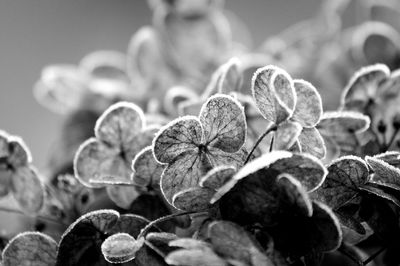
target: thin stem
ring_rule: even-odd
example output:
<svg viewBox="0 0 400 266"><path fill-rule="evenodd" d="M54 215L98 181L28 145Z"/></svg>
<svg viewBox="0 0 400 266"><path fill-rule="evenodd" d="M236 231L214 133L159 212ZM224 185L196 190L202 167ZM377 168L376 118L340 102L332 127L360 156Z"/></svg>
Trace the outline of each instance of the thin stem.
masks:
<svg viewBox="0 0 400 266"><path fill-rule="evenodd" d="M277 127L274 123L269 126L268 126L266 131L258 138L252 149L248 155L246 159L244 164L245 164L250 160L251 156L254 152L255 150L263 139L271 132L276 130L277 128Z"/></svg>
<svg viewBox="0 0 400 266"><path fill-rule="evenodd" d="M64 223L56 219L50 217L39 215L37 215L33 217L29 216L27 217L36 218L37 218L50 222L65 226L69 226L69 224ZM15 209L8 208L3 206L0 206L0 211L4 212L13 213L21 215L27 216L25 213L19 210Z"/></svg>
<svg viewBox="0 0 400 266"><path fill-rule="evenodd" d="M386 250L386 247L383 247L381 248L373 254L367 259L366 259L363 263L364 266L366 265L372 261L379 255L384 251Z"/></svg>
<svg viewBox="0 0 400 266"><path fill-rule="evenodd" d="M269 152L271 152L273 148L274 140L274 136L272 136L270 146L269 148Z"/></svg>
<svg viewBox="0 0 400 266"><path fill-rule="evenodd" d="M209 213L205 211L204 212L194 211L187 211L185 212L175 213L161 217L157 219L152 221L143 228L137 238L138 239L145 236L150 229L157 224L165 221L170 220L176 217L185 215L194 214L205 214Z"/></svg>

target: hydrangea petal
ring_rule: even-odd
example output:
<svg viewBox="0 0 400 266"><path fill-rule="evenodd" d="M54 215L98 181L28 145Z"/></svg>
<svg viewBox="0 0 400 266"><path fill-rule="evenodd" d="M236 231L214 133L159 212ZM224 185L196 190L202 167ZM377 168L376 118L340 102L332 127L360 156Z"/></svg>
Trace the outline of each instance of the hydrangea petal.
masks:
<svg viewBox="0 0 400 266"><path fill-rule="evenodd" d="M243 107L238 101L229 96L219 94L209 98L202 108L199 117L204 130L204 138L205 142L208 147L214 147L226 152L236 152L243 146L246 136L246 120Z"/></svg>
<svg viewBox="0 0 400 266"><path fill-rule="evenodd" d="M191 116L186 116L174 120L162 128L154 139L153 143L153 147L154 155L158 162L163 163L170 163L174 161L176 157L186 151L195 149L199 145L201 144L202 138L202 127L198 118Z"/></svg>
<svg viewBox="0 0 400 266"><path fill-rule="evenodd" d="M198 187L194 187L179 192L173 196L172 202L174 207L181 210L186 211L198 211L205 210L211 207L210 200L216 191L206 188Z"/></svg>
<svg viewBox="0 0 400 266"><path fill-rule="evenodd" d="M298 138L301 148L302 153L307 153L321 159L325 157L326 153L326 149L325 145L324 140L319 132L316 128L303 128L303 129Z"/></svg>

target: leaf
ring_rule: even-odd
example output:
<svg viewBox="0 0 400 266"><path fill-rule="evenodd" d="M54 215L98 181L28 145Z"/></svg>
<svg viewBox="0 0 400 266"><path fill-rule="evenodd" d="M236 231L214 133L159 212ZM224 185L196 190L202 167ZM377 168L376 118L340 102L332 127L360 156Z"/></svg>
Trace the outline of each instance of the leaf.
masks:
<svg viewBox="0 0 400 266"><path fill-rule="evenodd" d="M273 150L287 150L293 146L294 145L302 130L302 126L299 123L291 121L287 121L280 124L274 134Z"/></svg>
<svg viewBox="0 0 400 266"><path fill-rule="evenodd" d="M113 147L121 146L127 150L128 146L131 145L134 140L136 134L135 133L140 131L145 125L145 120L143 112L139 107L132 103L124 102L119 102L109 107L99 118L96 123L95 130L95 135L98 140L100 140L106 144ZM135 131L131 130L135 128Z"/></svg>
<svg viewBox="0 0 400 266"><path fill-rule="evenodd" d="M186 211L200 211L205 210L211 207L210 200L216 191L206 188L199 187L196 187L183 190L174 195L172 199L172 203L175 208Z"/></svg>
<svg viewBox="0 0 400 266"><path fill-rule="evenodd" d="M181 154L170 164L166 167L161 177L160 183L162 192L167 201L172 205L172 199L174 195L182 190L198 186L198 184L202 176L208 171L210 167L209 162L204 156L196 151L190 150L186 152Z"/></svg>
<svg viewBox="0 0 400 266"><path fill-rule="evenodd" d="M118 212L111 210L101 210L88 213L82 216L72 224L70 225L61 238L57 254L57 261L56 265L92 265L97 263L99 265L105 265L103 256L101 252L101 244L106 237L106 232L112 228L117 223L119 216Z"/></svg>
<svg viewBox="0 0 400 266"><path fill-rule="evenodd" d="M153 142L153 147L154 155L157 161L161 163L172 163L175 159L177 157L186 151L192 149L196 148L201 143L202 137L202 127L198 118L190 116L186 116L174 120L162 128L154 139Z"/></svg>
<svg viewBox="0 0 400 266"><path fill-rule="evenodd" d="M104 257L108 262L113 263L124 263L130 261L134 259L138 250L143 246L144 242L143 238L137 240L128 234L126 233L117 233L112 235L105 239L101 246L101 250Z"/></svg>
<svg viewBox="0 0 400 266"><path fill-rule="evenodd" d="M324 140L319 132L316 128L303 128L303 129L298 138L301 148L302 153L307 153L312 155L320 159L324 158L326 154L326 149L325 145Z"/></svg>
<svg viewBox="0 0 400 266"><path fill-rule="evenodd" d="M210 224L208 228L208 236L212 245L215 250L215 252L225 258L236 260L245 263L245 265L274 265L266 255L264 255L259 243L248 233L241 227L234 223L226 221L215 221ZM253 263L257 260L257 264Z"/></svg>
<svg viewBox="0 0 400 266"><path fill-rule="evenodd" d="M125 209L129 209L132 203L140 194L135 187L134 187L130 185L125 185L114 184L106 186L107 193L110 199L119 207Z"/></svg>
<svg viewBox="0 0 400 266"><path fill-rule="evenodd" d="M217 190L229 180L236 172L236 168L232 166L223 165L212 168L205 176L203 176L200 181L199 186L207 188Z"/></svg>
<svg viewBox="0 0 400 266"><path fill-rule="evenodd" d="M204 130L204 139L207 146L221 149L222 151L231 153L236 152L243 146L246 136L246 120L243 107L238 101L229 96L218 94L219 95L211 96L203 106L200 112L199 118Z"/></svg>
<svg viewBox="0 0 400 266"><path fill-rule="evenodd" d="M360 188L363 191L369 193L387 200L399 207L400 207L400 201L397 197L386 191L385 191L384 187L378 185L377 183L376 185L372 183L373 184L367 184Z"/></svg>
<svg viewBox="0 0 400 266"><path fill-rule="evenodd" d="M382 64L377 64L362 68L354 74L350 81L345 88L342 94L342 98L341 102L342 106L345 110L351 110L363 112L368 103L369 99L375 98L376 93L380 83L389 77L390 71L388 67Z"/></svg>
<svg viewBox="0 0 400 266"><path fill-rule="evenodd" d="M169 253L177 249L174 247L170 247L168 243L172 241L173 240L179 239L178 238L175 234L163 232L158 233L154 232L156 233L148 233L146 236L146 245L156 252L161 256L164 257Z"/></svg>
<svg viewBox="0 0 400 266"><path fill-rule="evenodd" d="M269 121L278 124L289 118L293 113L296 102L296 96L293 81L288 73L282 69L271 65L258 69L254 74L252 81L252 89L253 97L259 110L264 118Z"/></svg>
<svg viewBox="0 0 400 266"><path fill-rule="evenodd" d="M117 222L109 229L108 233L111 234L115 234L121 232L126 233L130 235L136 239L140 232L150 221L149 220L139 215L129 213L127 214L121 214Z"/></svg>
<svg viewBox="0 0 400 266"><path fill-rule="evenodd" d="M312 197L313 197L323 202L329 206L334 210L336 210L350 203L359 203L361 200L360 188L367 183L369 176L368 168L365 162L359 158L354 156L344 156L332 162L328 167L328 174L326 177L325 181L320 188L313 192Z"/></svg>
<svg viewBox="0 0 400 266"><path fill-rule="evenodd" d="M279 224L268 231L272 236L275 241L277 249L292 257L300 257L311 252L327 252L335 250L340 246L342 239L342 233L339 222L336 217L328 207L321 203L317 202L313 202L312 209L313 209L313 213L312 217L306 217L302 216L284 219L281 220Z"/></svg>
<svg viewBox="0 0 400 266"><path fill-rule="evenodd" d="M130 167L131 161L138 152L145 147L151 144L156 128L148 127L146 129L143 113L139 107L132 103L124 102L119 102L109 107L100 117L96 122L95 131L96 138L90 138L81 145L75 155L74 162L74 172L77 177L85 186L92 187L102 187L88 182L91 179L98 179L103 180L108 177L112 180L117 179L129 181L131 172Z"/></svg>
<svg viewBox="0 0 400 266"><path fill-rule="evenodd" d="M396 151L387 151L387 152L379 154L374 156L374 158L379 159L397 168L400 168L400 152Z"/></svg>
<svg viewBox="0 0 400 266"><path fill-rule="evenodd" d="M74 170L76 178L85 186L91 188L98 188L104 186L104 178L108 179L108 177L119 177L118 180L122 181L124 177L130 176L130 171L123 159L119 157L119 150L116 148L112 148L94 138L91 138L82 143L75 155L74 162ZM101 180L101 184L97 182Z"/></svg>
<svg viewBox="0 0 400 266"><path fill-rule="evenodd" d="M294 121L299 122L301 126L309 128L317 125L321 118L323 111L322 104L322 100L320 95L316 88L310 83L306 81L302 80L294 80L294 86L297 98L296 104L292 118Z"/></svg>
<svg viewBox="0 0 400 266"><path fill-rule="evenodd" d="M16 199L20 206L26 213L31 214L36 214L42 208L44 201L44 190L43 185L40 179L36 170L31 166L24 166L16 169L13 177L11 180L11 190L15 199Z"/></svg>
<svg viewBox="0 0 400 266"><path fill-rule="evenodd" d="M191 250L179 249L181 250L174 251L168 254L168 255L165 259L166 263L170 265L176 265L199 266L211 266L209 265L218 266L226 266L229 264L218 256L210 249L203 250L197 249L189 249Z"/></svg>
<svg viewBox="0 0 400 266"><path fill-rule="evenodd" d="M220 76L217 80L217 85L216 83L218 93L229 94L227 93L238 91L241 85L242 80L242 76L239 70L240 62L238 58L234 57L235 58L232 58L226 63L221 66Z"/></svg>
<svg viewBox="0 0 400 266"><path fill-rule="evenodd" d="M247 157L248 153L244 146L238 151L233 153L225 152L217 148L213 147L208 147L206 153L206 155L210 162L213 167L215 167L221 165L231 165L237 167L235 168L240 168L244 163Z"/></svg>
<svg viewBox="0 0 400 266"><path fill-rule="evenodd" d="M374 172L374 174L371 181L400 190L400 169L397 168L375 157L366 156L365 160L370 166Z"/></svg>
<svg viewBox="0 0 400 266"><path fill-rule="evenodd" d="M50 237L44 234L36 232L25 232L20 234L19 234L10 240L8 244L3 251L2 255L3 261L2 261L4 266L22 265L43 266L52 266L56 264L57 243Z"/></svg>
<svg viewBox="0 0 400 266"><path fill-rule="evenodd" d="M132 168L133 172L131 176L132 183L138 186L148 189L150 188L156 190L160 190L160 180L162 173L164 169L164 166L157 162L154 156L152 147L150 146L145 148L140 152L136 155L132 162Z"/></svg>
<svg viewBox="0 0 400 266"><path fill-rule="evenodd" d="M271 164L270 168L278 171L281 173L285 173L289 174L298 180L307 191L311 192L315 190L322 185L327 175L327 171L320 160L310 155L304 154L293 154L289 157L282 158Z"/></svg>

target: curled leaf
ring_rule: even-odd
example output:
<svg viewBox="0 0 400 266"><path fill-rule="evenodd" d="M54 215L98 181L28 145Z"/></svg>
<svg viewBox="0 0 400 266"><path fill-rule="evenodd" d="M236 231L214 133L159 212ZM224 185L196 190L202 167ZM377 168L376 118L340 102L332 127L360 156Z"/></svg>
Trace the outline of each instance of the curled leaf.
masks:
<svg viewBox="0 0 400 266"><path fill-rule="evenodd" d="M323 112L322 107L322 100L320 95L316 88L310 83L306 81L302 80L294 80L294 86L297 98L296 104L292 118L294 121L299 122L302 126L307 128L316 126L320 120Z"/></svg>
<svg viewBox="0 0 400 266"><path fill-rule="evenodd" d="M252 81L252 89L253 97L259 110L265 119L271 122L278 124L289 118L293 113L296 102L296 95L293 83L293 81L288 73L282 69L271 65L258 69L254 74Z"/></svg>
<svg viewBox="0 0 400 266"><path fill-rule="evenodd" d="M43 266L52 266L56 264L57 243L50 237L44 234L36 232L25 232L20 234L19 234L10 240L10 241L3 251L2 256L3 261L2 262L4 266L22 265Z"/></svg>
<svg viewBox="0 0 400 266"><path fill-rule="evenodd" d="M173 196L172 202L173 206L180 210L189 211L199 211L208 209L211 206L209 202L212 196L214 195L215 191L211 189L199 187L193 187L195 188L190 188L179 192Z"/></svg>

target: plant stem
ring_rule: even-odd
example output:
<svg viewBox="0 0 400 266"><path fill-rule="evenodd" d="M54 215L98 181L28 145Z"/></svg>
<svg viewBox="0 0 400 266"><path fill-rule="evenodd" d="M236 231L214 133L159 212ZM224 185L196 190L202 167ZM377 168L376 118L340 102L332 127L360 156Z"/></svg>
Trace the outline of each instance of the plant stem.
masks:
<svg viewBox="0 0 400 266"><path fill-rule="evenodd" d="M255 150L263 139L271 132L276 130L277 129L277 125L273 123L268 126L266 131L258 138L252 149L248 155L246 159L244 164L245 164L250 160L251 156L254 152Z"/></svg>
<svg viewBox="0 0 400 266"><path fill-rule="evenodd" d="M15 209L8 208L6 207L0 206L0 211L3 212L13 213L26 216L32 218L37 218L50 222L65 226L69 226L69 224L64 223L56 219L50 217L39 215L33 216L28 216L23 212L19 210Z"/></svg>
<svg viewBox="0 0 400 266"><path fill-rule="evenodd" d="M372 261L379 255L384 251L386 250L386 247L383 247L381 248L373 254L367 259L366 259L363 263L364 266L366 265Z"/></svg>
<svg viewBox="0 0 400 266"><path fill-rule="evenodd" d="M137 238L138 239L145 236L150 229L157 224L171 219L179 216L193 214L204 214L208 213L206 211L202 212L196 211L187 211L185 212L175 213L161 217L157 219L152 221L143 228Z"/></svg>

